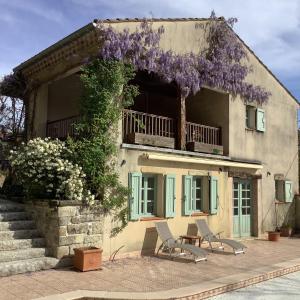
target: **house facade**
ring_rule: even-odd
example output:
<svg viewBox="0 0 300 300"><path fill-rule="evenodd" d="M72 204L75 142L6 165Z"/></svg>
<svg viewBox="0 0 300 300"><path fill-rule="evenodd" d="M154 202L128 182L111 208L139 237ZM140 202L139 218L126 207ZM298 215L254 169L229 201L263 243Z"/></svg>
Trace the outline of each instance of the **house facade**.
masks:
<svg viewBox="0 0 300 300"><path fill-rule="evenodd" d="M266 104L248 103L240 97L205 86L196 95L187 97L182 104L174 87L145 72L138 72L134 81L140 88L140 93L132 106L124 110L120 121L118 142L119 151L118 162L120 177L123 184L131 188L132 194L128 202L130 220L126 228L115 237L110 236L110 229L114 226L112 218L106 217L103 223L104 233L100 243L106 256L119 249L119 253L140 252L145 253L154 249L159 242L153 223L166 219L174 235L196 234L195 219L204 217L213 231L218 232L223 231L224 236L238 238L257 237L287 221L294 222L292 211L294 195L298 193L298 142L297 119L298 102L249 48L244 43L249 59L246 63L252 65L253 71L247 78L248 83L259 85L272 93ZM40 53L17 67L26 77L39 83L29 97L29 116L33 124L28 130L28 135L63 139L72 132L72 124L77 120L79 113L79 100L82 90L79 74L83 58L96 53L99 49L97 34L93 22ZM165 31L159 47L179 53L198 52L206 46L205 33L208 19L158 19L153 22L154 29L164 25ZM104 22L119 30L126 28L134 30L141 20L108 20Z"/></svg>

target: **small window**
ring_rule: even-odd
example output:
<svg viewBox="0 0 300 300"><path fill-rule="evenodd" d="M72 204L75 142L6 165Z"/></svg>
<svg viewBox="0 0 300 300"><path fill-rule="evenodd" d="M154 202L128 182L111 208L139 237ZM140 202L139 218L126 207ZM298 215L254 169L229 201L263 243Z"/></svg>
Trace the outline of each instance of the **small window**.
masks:
<svg viewBox="0 0 300 300"><path fill-rule="evenodd" d="M203 205L202 204L202 181L201 177L193 177L192 194L192 203L191 207L192 207L194 211L198 212L202 210Z"/></svg>
<svg viewBox="0 0 300 300"><path fill-rule="evenodd" d="M156 199L156 192L157 188L156 183L156 176L154 175L142 174L141 198L140 205L139 204L140 209L140 215L154 215L155 213Z"/></svg>
<svg viewBox="0 0 300 300"><path fill-rule="evenodd" d="M275 180L275 199L282 202L292 202L293 200L293 194L292 181L284 180Z"/></svg>
<svg viewBox="0 0 300 300"><path fill-rule="evenodd" d="M283 201L282 202L285 200L284 193L284 180L275 180L275 199L279 201Z"/></svg>
<svg viewBox="0 0 300 300"><path fill-rule="evenodd" d="M256 108L254 106L246 105L246 127L250 129L256 129Z"/></svg>

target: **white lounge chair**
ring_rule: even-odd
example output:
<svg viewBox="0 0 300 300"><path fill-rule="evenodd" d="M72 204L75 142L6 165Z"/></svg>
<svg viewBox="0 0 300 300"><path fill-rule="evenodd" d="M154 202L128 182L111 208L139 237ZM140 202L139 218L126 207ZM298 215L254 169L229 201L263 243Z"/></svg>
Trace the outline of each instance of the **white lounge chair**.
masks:
<svg viewBox="0 0 300 300"><path fill-rule="evenodd" d="M196 220L196 224L200 233L201 237L203 241L207 241L209 243L212 253L214 249L211 243L220 243L220 248L224 250L224 248L223 244L225 244L232 248L235 255L241 253L245 254L245 250L243 249L247 248L246 246L241 243L234 240L228 239L224 239L220 238L220 233L214 234L212 233L207 224L205 220L202 219Z"/></svg>
<svg viewBox="0 0 300 300"><path fill-rule="evenodd" d="M157 252L157 256L159 252L159 251L163 249L168 251L171 258L181 255L186 254L183 251L186 251L192 254L194 258L195 263L203 260L207 260L207 252L199 247L189 244L183 244L181 239L179 239L175 240L170 230L167 222L156 222L155 225L157 231L159 236L162 241L162 243L159 248ZM182 251L176 255L175 249L179 249Z"/></svg>

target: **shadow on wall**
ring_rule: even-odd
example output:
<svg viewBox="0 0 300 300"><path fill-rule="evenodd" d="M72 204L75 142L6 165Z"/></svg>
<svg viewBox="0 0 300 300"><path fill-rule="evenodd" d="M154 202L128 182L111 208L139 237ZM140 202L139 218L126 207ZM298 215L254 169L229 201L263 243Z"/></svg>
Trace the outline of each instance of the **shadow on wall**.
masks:
<svg viewBox="0 0 300 300"><path fill-rule="evenodd" d="M145 234L142 247L141 254L143 256L153 256L155 253L155 251L158 239L158 235L155 227L149 227L151 228L146 228Z"/></svg>

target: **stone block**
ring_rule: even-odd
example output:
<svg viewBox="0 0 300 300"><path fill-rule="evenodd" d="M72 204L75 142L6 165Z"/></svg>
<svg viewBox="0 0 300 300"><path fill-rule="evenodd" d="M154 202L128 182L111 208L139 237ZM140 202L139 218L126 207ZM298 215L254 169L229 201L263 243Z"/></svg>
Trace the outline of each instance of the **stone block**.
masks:
<svg viewBox="0 0 300 300"><path fill-rule="evenodd" d="M61 217L71 216L70 217L74 216L78 213L78 209L79 208L70 206L68 207L59 207L58 210L58 215L59 219Z"/></svg>
<svg viewBox="0 0 300 300"><path fill-rule="evenodd" d="M58 220L58 225L61 226L65 226L70 224L71 222L71 217L69 216L65 217L60 217Z"/></svg>
<svg viewBox="0 0 300 300"><path fill-rule="evenodd" d="M90 234L99 234L103 233L104 227L104 226L103 222L93 222L92 224L91 222L91 227Z"/></svg>
<svg viewBox="0 0 300 300"><path fill-rule="evenodd" d="M86 244L90 244L90 243L94 244L102 242L103 238L104 237L100 234L98 235L89 235L84 237L83 243Z"/></svg>
<svg viewBox="0 0 300 300"><path fill-rule="evenodd" d="M82 224L75 224L69 225L67 226L67 230L68 234L80 234L84 233L87 234L89 229L88 223L84 223Z"/></svg>
<svg viewBox="0 0 300 300"><path fill-rule="evenodd" d="M84 235L83 234L81 235L72 235L59 237L59 246L63 246L75 244L79 244L83 243L84 239Z"/></svg>
<svg viewBox="0 0 300 300"><path fill-rule="evenodd" d="M69 246L59 246L61 247L57 247L56 250L56 256L55 254L56 258L58 258L59 259L65 256L71 255L70 254L70 250Z"/></svg>
<svg viewBox="0 0 300 300"><path fill-rule="evenodd" d="M61 226L59 227L58 228L58 232L59 236L66 236L67 234L67 226Z"/></svg>
<svg viewBox="0 0 300 300"><path fill-rule="evenodd" d="M87 222L99 221L104 219L104 218L103 214L86 214L82 215L79 215L71 218L71 223L76 224Z"/></svg>

